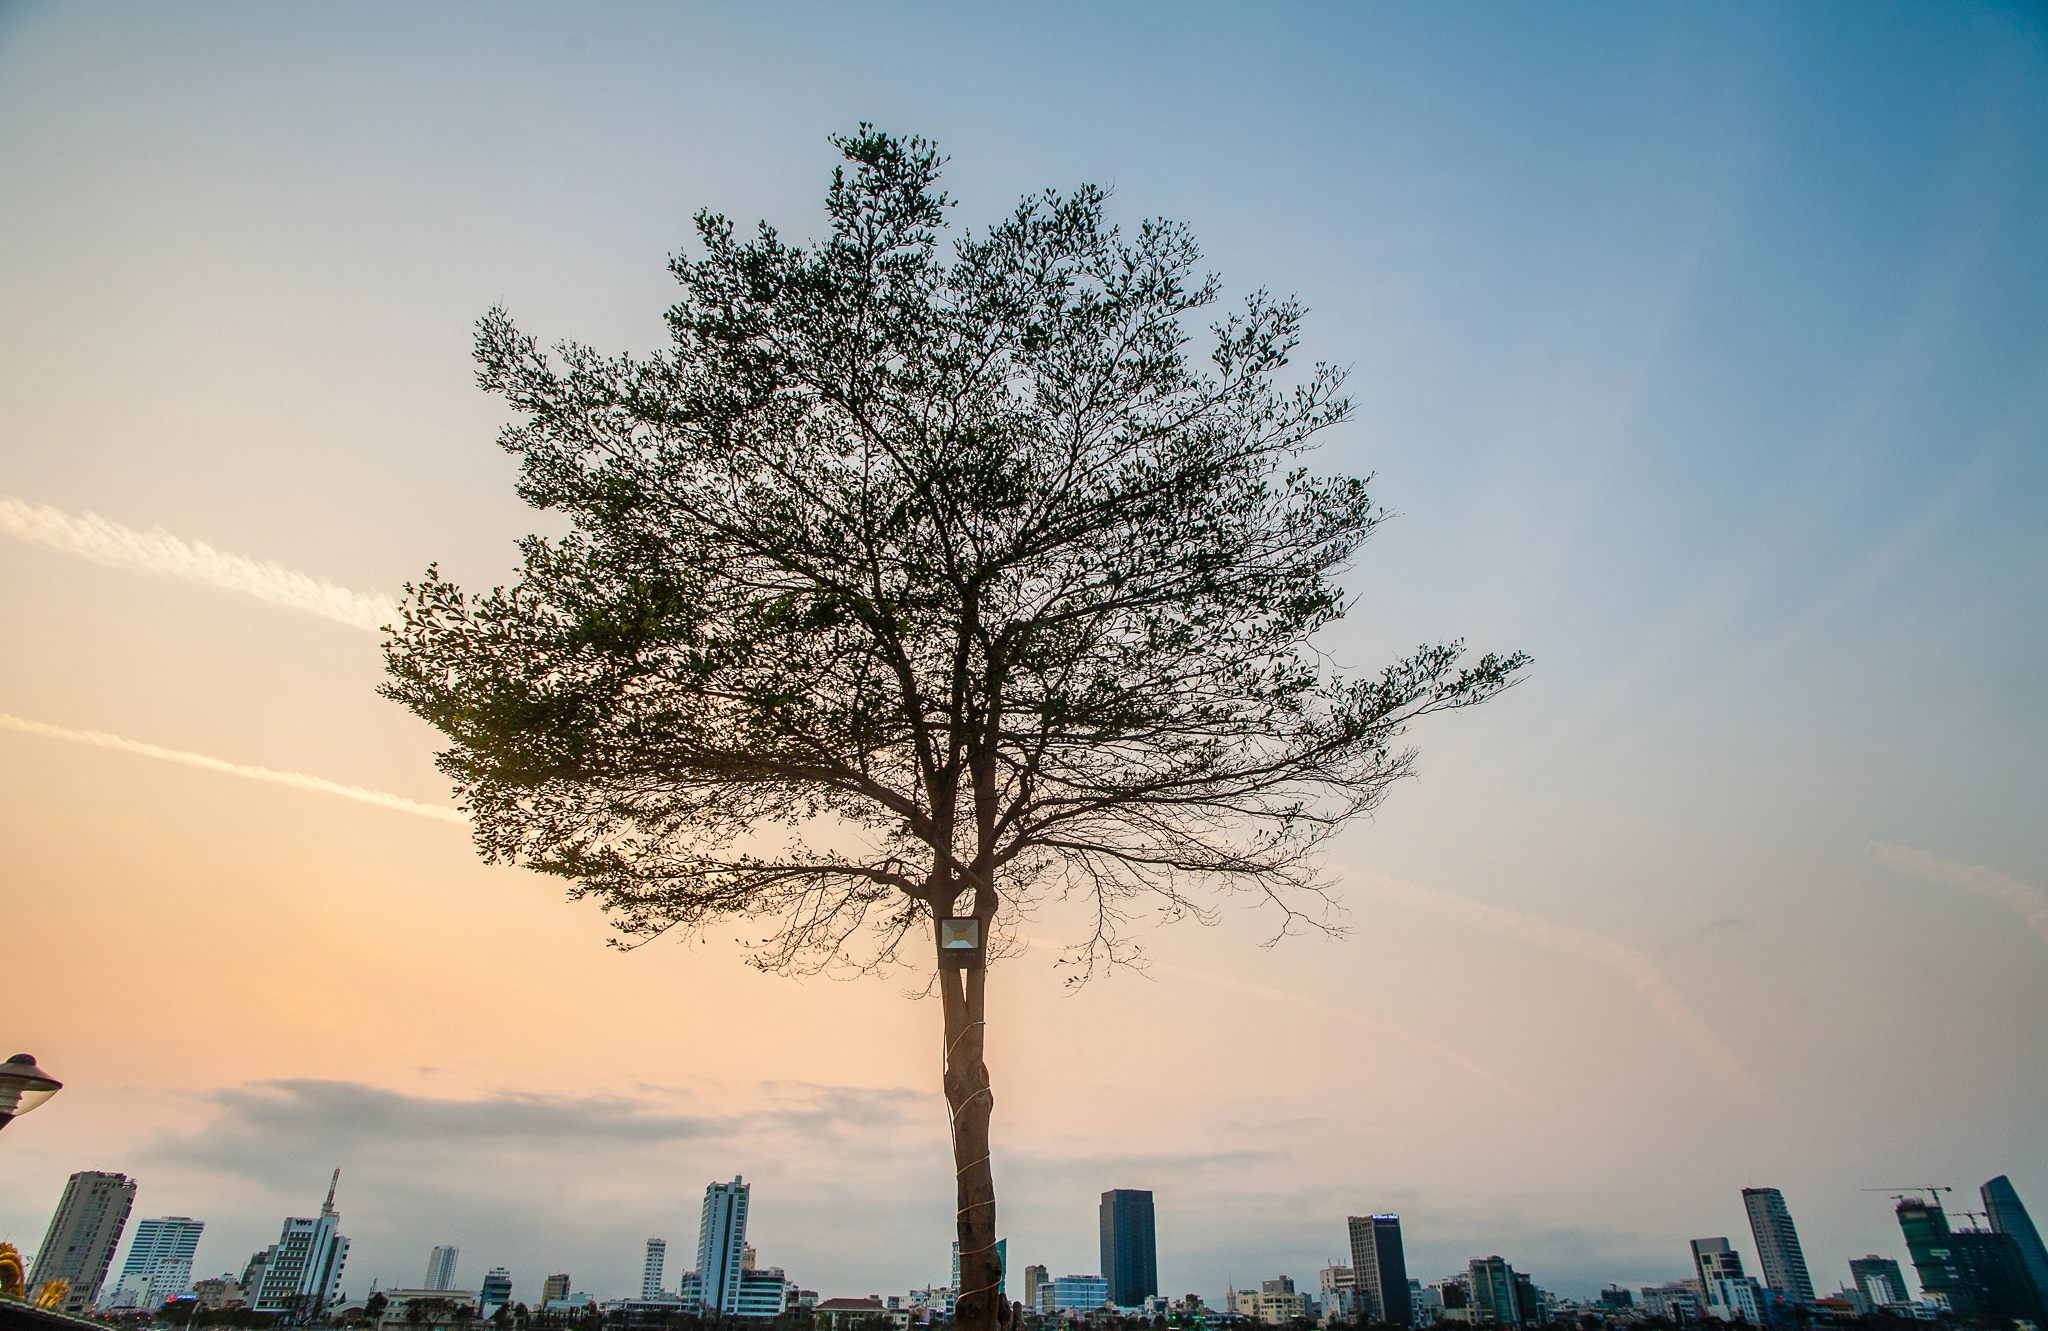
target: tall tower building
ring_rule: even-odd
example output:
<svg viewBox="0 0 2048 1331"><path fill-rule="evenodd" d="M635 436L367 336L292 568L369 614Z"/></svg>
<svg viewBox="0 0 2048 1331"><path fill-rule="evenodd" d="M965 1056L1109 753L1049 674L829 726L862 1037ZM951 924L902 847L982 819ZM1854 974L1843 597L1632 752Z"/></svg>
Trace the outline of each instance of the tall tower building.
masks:
<svg viewBox="0 0 2048 1331"><path fill-rule="evenodd" d="M115 1292L115 1302L152 1311L165 1301L188 1292L194 1253L205 1223L186 1217L165 1217L140 1220L122 1266Z"/></svg>
<svg viewBox="0 0 2048 1331"><path fill-rule="evenodd" d="M657 1300L663 1297L663 1278L665 1263L666 1241L660 1238L649 1238L646 1242L641 1293L642 1300Z"/></svg>
<svg viewBox="0 0 2048 1331"><path fill-rule="evenodd" d="M434 1247L431 1252L422 1286L423 1289L442 1291L453 1289L455 1273L459 1256L459 1248L451 1245Z"/></svg>
<svg viewBox="0 0 2048 1331"><path fill-rule="evenodd" d="M1348 1217L1353 1292L1359 1320L1409 1326L1414 1316L1398 1214Z"/></svg>
<svg viewBox="0 0 2048 1331"><path fill-rule="evenodd" d="M512 1280L508 1268L494 1267L488 1271L481 1284L479 1292L479 1306L486 1309L511 1302Z"/></svg>
<svg viewBox="0 0 2048 1331"><path fill-rule="evenodd" d="M82 1314L96 1302L133 1204L138 1183L119 1173L84 1171L71 1174L29 1276L28 1290L32 1299L47 1281L65 1280L69 1287L57 1309L68 1314Z"/></svg>
<svg viewBox="0 0 2048 1331"><path fill-rule="evenodd" d="M698 1301L702 1307L730 1316L737 1314L750 1191L738 1175L731 1184L714 1183L707 1186L700 1223L697 1269L700 1280Z"/></svg>
<svg viewBox="0 0 2048 1331"><path fill-rule="evenodd" d="M254 1257L245 1276L250 1304L255 1311L306 1315L317 1311L334 1299L351 1241L338 1233L339 1216L333 1205L340 1170L336 1168L327 1197L317 1217L285 1219L278 1243Z"/></svg>
<svg viewBox="0 0 2048 1331"><path fill-rule="evenodd" d="M1728 1239L1723 1237L1692 1239L1691 1248L1697 1275L1704 1288L1711 1288L1711 1282L1716 1279L1742 1280L1743 1276L1740 1254L1733 1249Z"/></svg>
<svg viewBox="0 0 2048 1331"><path fill-rule="evenodd" d="M1117 1307L1141 1307L1146 1299L1159 1293L1153 1194L1148 1190L1116 1189L1101 1193L1099 1214L1100 1256L1103 1275L1107 1281L1109 1303Z"/></svg>
<svg viewBox="0 0 2048 1331"><path fill-rule="evenodd" d="M558 1273L550 1275L544 1279L542 1290L541 1307L544 1308L548 1302L565 1298L570 1291L571 1279L569 1273Z"/></svg>
<svg viewBox="0 0 2048 1331"><path fill-rule="evenodd" d="M1811 1305L1816 1297L1795 1227L1781 1191L1776 1188L1743 1188L1742 1194L1762 1268L1765 1285L1801 1305Z"/></svg>
<svg viewBox="0 0 2048 1331"><path fill-rule="evenodd" d="M2001 1175L1981 1185L1980 1193L1992 1230L2011 1235L2015 1241L2026 1269L2041 1299L2048 1303L2048 1250L2008 1177Z"/></svg>

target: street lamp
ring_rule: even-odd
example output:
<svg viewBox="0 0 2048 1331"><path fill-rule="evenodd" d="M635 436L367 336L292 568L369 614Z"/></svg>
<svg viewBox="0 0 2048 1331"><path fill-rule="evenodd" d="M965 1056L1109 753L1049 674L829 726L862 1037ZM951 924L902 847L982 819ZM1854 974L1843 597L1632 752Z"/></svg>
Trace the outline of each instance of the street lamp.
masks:
<svg viewBox="0 0 2048 1331"><path fill-rule="evenodd" d="M62 1088L62 1083L41 1071L32 1055L24 1053L13 1056L0 1066L0 1129L13 1119L36 1108Z"/></svg>

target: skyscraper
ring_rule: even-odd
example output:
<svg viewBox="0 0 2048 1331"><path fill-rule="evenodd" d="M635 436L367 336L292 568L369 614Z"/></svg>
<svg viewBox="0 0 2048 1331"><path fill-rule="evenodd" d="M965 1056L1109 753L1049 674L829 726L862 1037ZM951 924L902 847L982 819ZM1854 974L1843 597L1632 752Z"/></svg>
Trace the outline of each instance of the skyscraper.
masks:
<svg viewBox="0 0 2048 1331"><path fill-rule="evenodd" d="M1849 1264L1853 1283L1858 1291L1877 1305L1908 1303L1912 1297L1896 1260L1871 1254L1865 1257L1851 1259Z"/></svg>
<svg viewBox="0 0 2048 1331"><path fill-rule="evenodd" d="M2048 1302L2048 1250L2008 1177L2001 1175L1981 1185L1980 1195L1993 1230L2013 1237L2037 1293L2044 1302Z"/></svg>
<svg viewBox="0 0 2048 1331"><path fill-rule="evenodd" d="M714 1183L707 1186L701 1217L696 1270L700 1280L697 1300L702 1307L730 1316L737 1315L750 1190L737 1175L731 1184Z"/></svg>
<svg viewBox="0 0 2048 1331"><path fill-rule="evenodd" d="M81 1171L70 1176L27 1281L31 1297L51 1280L64 1279L69 1287L57 1309L65 1313L82 1314L97 1300L133 1204L138 1183L117 1172Z"/></svg>
<svg viewBox="0 0 2048 1331"><path fill-rule="evenodd" d="M317 1218L286 1218L278 1242L254 1258L244 1280L250 1305L255 1311L304 1314L318 1311L334 1298L349 1249L349 1239L338 1233L339 1216L333 1205L340 1170L336 1168L326 1199Z"/></svg>
<svg viewBox="0 0 2048 1331"><path fill-rule="evenodd" d="M1100 1253L1103 1275L1108 1283L1108 1298L1111 1305L1128 1308L1141 1306L1146 1298L1159 1293L1153 1196L1149 1190L1116 1189L1101 1193L1099 1215Z"/></svg>
<svg viewBox="0 0 2048 1331"><path fill-rule="evenodd" d="M1353 1289L1359 1320L1400 1325L1412 1324L1413 1312L1398 1214L1348 1217Z"/></svg>
<svg viewBox="0 0 2048 1331"><path fill-rule="evenodd" d="M570 1291L571 1281L569 1273L558 1273L547 1276L543 1283L541 1305L543 1309L548 1302L565 1298Z"/></svg>
<svg viewBox="0 0 2048 1331"><path fill-rule="evenodd" d="M189 1288L192 1262L204 1224L189 1217L165 1217L140 1220L118 1277L114 1302L153 1311L165 1301L185 1293Z"/></svg>
<svg viewBox="0 0 2048 1331"><path fill-rule="evenodd" d="M1724 1236L1691 1240L1691 1248L1697 1275L1705 1289L1713 1279L1742 1280L1743 1274L1740 1256Z"/></svg>
<svg viewBox="0 0 2048 1331"><path fill-rule="evenodd" d="M423 1289L445 1291L454 1287L454 1279L459 1253L458 1246L435 1246L431 1252L422 1286Z"/></svg>
<svg viewBox="0 0 2048 1331"><path fill-rule="evenodd" d="M663 1279L666 1244L664 1239L650 1237L646 1242L641 1293L642 1300L656 1300L663 1297Z"/></svg>
<svg viewBox="0 0 2048 1331"><path fill-rule="evenodd" d="M1811 1305L1816 1298L1795 1227L1781 1191L1776 1188L1743 1188L1742 1194L1767 1287L1802 1305Z"/></svg>
<svg viewBox="0 0 2048 1331"><path fill-rule="evenodd" d="M487 1273L481 1284L479 1292L479 1305L487 1317L491 1308L511 1302L512 1281L509 1269L502 1267L492 1267Z"/></svg>
<svg viewBox="0 0 2048 1331"><path fill-rule="evenodd" d="M1951 1240L1964 1283L1973 1297L1977 1317L2000 1323L2025 1320L2039 1326L2048 1321L2048 1312L2034 1285L2013 1235L1987 1229L1966 1229L1953 1232Z"/></svg>

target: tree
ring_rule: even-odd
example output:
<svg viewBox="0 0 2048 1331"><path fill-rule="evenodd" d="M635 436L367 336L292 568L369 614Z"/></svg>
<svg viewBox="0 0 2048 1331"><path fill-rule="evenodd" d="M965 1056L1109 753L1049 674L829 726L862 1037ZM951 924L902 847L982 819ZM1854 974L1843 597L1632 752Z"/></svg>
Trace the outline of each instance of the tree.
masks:
<svg viewBox="0 0 2048 1331"><path fill-rule="evenodd" d="M569 519L569 535L526 538L519 582L472 597L430 568L387 638L387 693L451 738L438 760L466 803L484 857L559 875L610 910L624 945L738 916L761 928L753 964L780 972L860 971L896 964L913 933L935 938L963 1262L959 1325L981 1331L999 1320L984 976L1020 906L1054 896L1082 903L1089 923L1070 956L1077 980L1129 959L1135 915L1213 920L1217 894L1242 893L1277 910L1276 933L1331 920L1312 852L1412 769L1398 738L1419 717L1480 702L1512 683L1525 657L1488 655L1461 667L1461 643L1429 646L1364 679L1330 670L1310 640L1347 609L1335 577L1383 518L1359 478L1316 478L1294 463L1315 435L1348 417L1341 372L1323 364L1283 384L1302 311L1259 292L1217 323L1207 366L1190 362L1188 325L1220 295L1184 225L1149 220L1128 237L1106 222L1099 188L1029 197L998 224L940 250L946 209L934 148L864 127L846 138L826 199L831 235L810 248L700 212L701 257L676 256L670 346L643 359L562 343L551 356L495 308L478 325L479 382L520 414L500 440L521 461L520 495Z"/></svg>

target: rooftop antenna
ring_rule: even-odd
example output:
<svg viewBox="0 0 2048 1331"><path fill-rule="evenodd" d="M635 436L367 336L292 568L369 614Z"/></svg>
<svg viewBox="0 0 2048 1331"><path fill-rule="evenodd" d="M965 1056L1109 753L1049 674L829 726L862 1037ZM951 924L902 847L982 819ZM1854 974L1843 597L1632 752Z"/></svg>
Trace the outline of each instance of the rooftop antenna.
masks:
<svg viewBox="0 0 2048 1331"><path fill-rule="evenodd" d="M336 1214L334 1207L334 1200L341 1168L337 1167L333 1172L329 1190L321 1210L322 1216L332 1216Z"/></svg>

